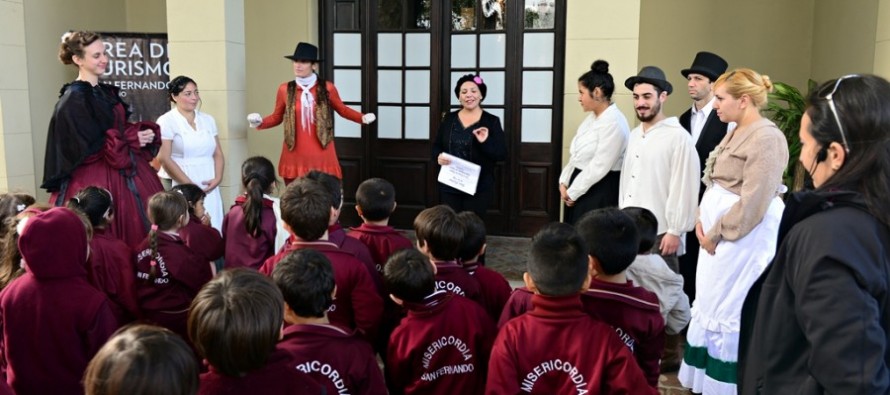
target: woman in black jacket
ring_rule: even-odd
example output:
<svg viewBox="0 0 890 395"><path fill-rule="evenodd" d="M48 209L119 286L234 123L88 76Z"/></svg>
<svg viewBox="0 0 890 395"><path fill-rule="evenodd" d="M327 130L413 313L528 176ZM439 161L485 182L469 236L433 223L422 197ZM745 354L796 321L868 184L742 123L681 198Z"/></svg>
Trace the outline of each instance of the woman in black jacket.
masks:
<svg viewBox="0 0 890 395"><path fill-rule="evenodd" d="M800 134L802 143L800 162L813 178L816 190L794 194L788 201L779 230L779 249L771 265L750 291L743 307L738 376L739 390L741 394L884 394L890 391L890 224L890 108L885 104L890 92L890 83L880 77L869 75L851 75L827 82L809 96L809 106L801 122Z"/></svg>
<svg viewBox="0 0 890 395"><path fill-rule="evenodd" d="M487 87L480 75L466 74L457 81L454 91L460 102L461 109L450 113L443 118L432 148L432 155L440 166L450 165L451 161L445 154L457 157L472 162L481 166L479 178L474 194L467 193L440 183L439 188L441 202L449 206L457 212L472 211L484 219L486 211L492 199L495 185L494 170L496 162L505 160L507 153L505 137L499 118L481 108L481 104L487 92Z"/></svg>

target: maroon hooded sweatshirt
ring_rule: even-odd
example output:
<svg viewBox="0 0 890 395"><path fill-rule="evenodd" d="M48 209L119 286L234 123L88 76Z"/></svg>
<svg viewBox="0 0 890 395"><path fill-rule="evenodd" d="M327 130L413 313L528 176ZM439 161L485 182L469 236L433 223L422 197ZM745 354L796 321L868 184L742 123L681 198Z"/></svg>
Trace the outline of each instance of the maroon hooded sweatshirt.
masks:
<svg viewBox="0 0 890 395"><path fill-rule="evenodd" d="M90 255L88 263L89 282L105 293L112 303L110 305L121 326L141 317L135 294L135 254L127 244L113 235L104 228L94 228L93 237L90 242Z"/></svg>
<svg viewBox="0 0 890 395"><path fill-rule="evenodd" d="M278 346L269 357L265 366L238 377L226 376L211 365L209 371L200 375L200 384L199 395L240 395L247 394L280 395L300 394L313 395L333 394L325 390L324 387L308 375L296 369L291 362L290 354Z"/></svg>
<svg viewBox="0 0 890 395"><path fill-rule="evenodd" d="M12 283L0 293L0 324L2 328L2 350L8 382L18 395L69 394L84 394L81 382L86 365L117 328L117 321L104 294L88 282L86 266L87 260L87 237L83 223L77 215L65 208L54 208L29 219L18 241L18 247L27 265L27 272Z"/></svg>
<svg viewBox="0 0 890 395"><path fill-rule="evenodd" d="M247 267L257 269L262 265L264 261L275 254L275 240L277 232L276 224L277 220L273 208L273 201L264 198L258 235L255 237L247 233L245 216L243 206L247 199L244 194L237 198L224 218L223 225L223 233L225 248L225 268Z"/></svg>
<svg viewBox="0 0 890 395"><path fill-rule="evenodd" d="M499 319L504 307L509 299L513 289L503 275L476 262L470 263L462 263L462 265L467 272L478 281L480 288L482 304L493 321L497 322Z"/></svg>
<svg viewBox="0 0 890 395"><path fill-rule="evenodd" d="M369 272L381 297L386 297L383 291L382 274L378 273L374 262L367 247L357 239L347 237L346 233L338 222L328 227L328 241L333 243L342 250L350 253L365 265Z"/></svg>
<svg viewBox="0 0 890 395"><path fill-rule="evenodd" d="M351 230L346 236L357 239L367 246L370 252L376 268L378 272L382 275L384 266L391 255L400 250L414 248L413 243L409 239L393 228L389 226L372 225L365 223Z"/></svg>
<svg viewBox="0 0 890 395"><path fill-rule="evenodd" d="M209 263L223 257L225 246L222 237L218 231L212 227L203 224L200 219L194 216L190 216L188 224L179 230L179 234L186 245L194 251L204 256Z"/></svg>

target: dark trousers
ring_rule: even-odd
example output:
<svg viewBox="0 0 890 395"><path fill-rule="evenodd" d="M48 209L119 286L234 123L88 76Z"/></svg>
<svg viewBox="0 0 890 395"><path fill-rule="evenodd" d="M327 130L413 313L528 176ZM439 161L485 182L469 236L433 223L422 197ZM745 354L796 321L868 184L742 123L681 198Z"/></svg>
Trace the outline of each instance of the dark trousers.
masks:
<svg viewBox="0 0 890 395"><path fill-rule="evenodd" d="M658 235L654 244L651 250L652 253L660 255L665 261L670 269L676 273L679 273L679 263L678 258L676 253L670 254L669 255L661 254L660 247L661 242L663 238L666 233Z"/></svg>
<svg viewBox="0 0 890 395"><path fill-rule="evenodd" d="M450 207L456 212L469 211L476 213L484 222L486 213L491 202L493 194L493 190L479 191L474 195L470 195L459 191L455 192L442 190L440 189L440 202Z"/></svg>
<svg viewBox="0 0 890 395"><path fill-rule="evenodd" d="M686 252L683 256L679 257L679 265L680 273L684 280L684 293L689 297L690 306L695 299L696 289L696 279L697 263L699 255L700 247L698 239L693 231L686 234Z"/></svg>

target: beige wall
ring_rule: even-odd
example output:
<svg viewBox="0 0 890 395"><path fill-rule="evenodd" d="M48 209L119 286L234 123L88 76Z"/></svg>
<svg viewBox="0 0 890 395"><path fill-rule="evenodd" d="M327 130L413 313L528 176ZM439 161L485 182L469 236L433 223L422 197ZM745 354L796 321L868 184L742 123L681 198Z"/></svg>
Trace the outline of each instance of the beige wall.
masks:
<svg viewBox="0 0 890 395"><path fill-rule="evenodd" d="M639 59L640 65L655 65L663 69L674 87L674 92L667 101L665 111L669 115L681 115L691 103L680 70L690 66L696 52L704 50L717 53L728 61L730 69L740 67L749 67L772 78L799 87L804 87L811 71L814 11L814 0L752 0L746 1L724 0L686 0L681 2L657 0L642 0L640 23L640 36Z"/></svg>
<svg viewBox="0 0 890 395"><path fill-rule="evenodd" d="M563 137L562 157L563 164L567 162L569 155L569 147L579 125L587 114L582 111L578 102L578 78L584 73L588 71L595 60L602 59L609 62L609 70L615 80L616 87L612 99L629 119L633 119L633 108L629 92L623 86L624 79L638 70L638 47L640 43L640 1L583 0L585 1L568 1L567 16L564 94ZM597 24L595 28L590 28L593 19ZM609 15L602 18L596 15Z"/></svg>
<svg viewBox="0 0 890 395"><path fill-rule="evenodd" d="M810 78L819 82L825 81L843 75L853 73L872 73L874 69L875 54L874 47L869 44L875 42L878 25L878 0L858 0L854 2L846 2L834 0L816 0L813 23L812 44L812 67ZM806 90L805 86L798 87Z"/></svg>
<svg viewBox="0 0 890 395"><path fill-rule="evenodd" d="M873 73L881 76L885 78L890 78L890 0L880 0L878 6L876 22L877 27L876 31Z"/></svg>
<svg viewBox="0 0 890 395"><path fill-rule="evenodd" d="M303 41L318 44L318 21L316 1L310 0L299 0L283 2L256 1L245 4L246 78L247 113L257 112L266 116L272 112L278 87L282 83L294 78L292 62L282 56L292 54L298 42ZM267 157L274 163L278 163L283 140L283 129L279 126L274 128L258 131L250 128L247 134L248 156L259 155ZM240 171L240 167L231 169L234 173Z"/></svg>
<svg viewBox="0 0 890 395"><path fill-rule="evenodd" d="M127 31L134 32L157 33L162 33L167 31L166 0L125 0L126 24Z"/></svg>

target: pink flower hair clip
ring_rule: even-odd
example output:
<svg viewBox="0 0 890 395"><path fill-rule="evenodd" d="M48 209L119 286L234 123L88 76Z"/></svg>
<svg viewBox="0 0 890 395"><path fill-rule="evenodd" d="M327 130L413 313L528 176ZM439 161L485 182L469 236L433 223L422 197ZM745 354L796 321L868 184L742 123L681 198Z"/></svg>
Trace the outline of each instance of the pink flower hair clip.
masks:
<svg viewBox="0 0 890 395"><path fill-rule="evenodd" d="M482 78L481 77L477 75L478 76L474 76L473 81L478 85L482 84L484 83Z"/></svg>

